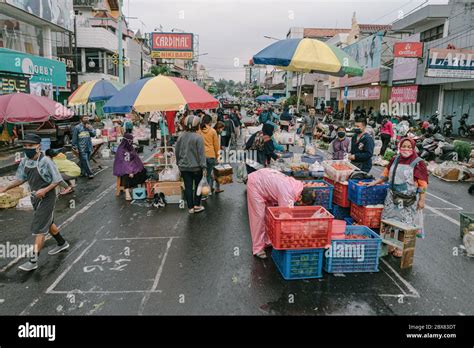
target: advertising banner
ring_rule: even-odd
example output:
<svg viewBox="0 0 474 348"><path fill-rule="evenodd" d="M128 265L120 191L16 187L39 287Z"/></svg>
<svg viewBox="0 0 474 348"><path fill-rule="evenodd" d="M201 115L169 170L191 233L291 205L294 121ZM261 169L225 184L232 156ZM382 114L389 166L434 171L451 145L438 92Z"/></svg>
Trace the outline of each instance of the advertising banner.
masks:
<svg viewBox="0 0 474 348"><path fill-rule="evenodd" d="M429 77L441 77L467 79L474 79L474 50L452 49L430 49L425 75Z"/></svg>
<svg viewBox="0 0 474 348"><path fill-rule="evenodd" d="M25 93L30 94L30 89L29 78L27 77L12 74L0 73L0 95L16 93Z"/></svg>
<svg viewBox="0 0 474 348"><path fill-rule="evenodd" d="M346 98L344 95L344 90L341 90L341 99L347 98L347 100L376 100L380 99L381 91L381 86L369 86L371 87L352 88L348 90L348 94Z"/></svg>
<svg viewBox="0 0 474 348"><path fill-rule="evenodd" d="M47 21L62 27L70 31L73 31L73 19L74 17L73 0L6 0L6 2L25 11L30 13Z"/></svg>
<svg viewBox="0 0 474 348"><path fill-rule="evenodd" d="M416 79L417 74L418 58L406 58L396 57L394 58L393 73L393 81L408 80L412 80Z"/></svg>
<svg viewBox="0 0 474 348"><path fill-rule="evenodd" d="M394 46L394 57L417 58L422 58L423 56L423 43L419 42L397 42Z"/></svg>
<svg viewBox="0 0 474 348"><path fill-rule="evenodd" d="M381 63L382 36L377 34L374 34L370 36L344 48L343 49L346 53L356 60L364 69L369 69L378 68Z"/></svg>
<svg viewBox="0 0 474 348"><path fill-rule="evenodd" d="M339 78L339 86L352 86L368 84L375 82L379 82L380 80L380 68L373 68L375 69L370 69L364 70L364 72L362 76L347 77L348 76Z"/></svg>
<svg viewBox="0 0 474 348"><path fill-rule="evenodd" d="M153 32L152 35L152 58L180 59L191 60L193 57L193 33L163 33Z"/></svg>
<svg viewBox="0 0 474 348"><path fill-rule="evenodd" d="M414 86L392 87L391 92L391 96L390 98L392 102L407 103L416 103L417 101L417 96L418 86L416 85Z"/></svg>

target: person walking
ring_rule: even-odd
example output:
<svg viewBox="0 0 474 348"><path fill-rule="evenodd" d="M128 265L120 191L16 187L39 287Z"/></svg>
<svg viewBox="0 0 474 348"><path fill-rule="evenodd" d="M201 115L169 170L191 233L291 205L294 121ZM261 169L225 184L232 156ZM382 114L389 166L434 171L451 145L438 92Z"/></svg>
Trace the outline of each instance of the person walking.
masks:
<svg viewBox="0 0 474 348"><path fill-rule="evenodd" d="M160 119L161 113L158 111L154 111L156 112L151 112L148 120L150 124L151 138L152 141L156 143L157 139L157 134L158 124Z"/></svg>
<svg viewBox="0 0 474 348"><path fill-rule="evenodd" d="M383 157L389 144L390 144L391 139L394 138L393 124L390 120L389 116L385 116L383 119L380 133L382 144L380 155L381 156Z"/></svg>
<svg viewBox="0 0 474 348"><path fill-rule="evenodd" d="M86 176L91 180L94 176L90 166L90 159L93 149L91 137L95 136L95 132L94 128L90 125L88 116L81 116L81 123L75 126L73 130L72 143L73 149L78 152L80 161L81 172L81 176Z"/></svg>
<svg viewBox="0 0 474 348"><path fill-rule="evenodd" d="M201 204L201 196L198 196L196 191L200 181L207 166L206 160L204 140L202 136L196 133L198 131L200 123L200 118L194 115L186 116L184 123L186 128L185 132L181 134L176 143L175 148L177 164L182 175L185 187L185 193L189 214L202 212L205 208Z"/></svg>
<svg viewBox="0 0 474 348"><path fill-rule="evenodd" d="M329 155L331 156L332 160L344 160L348 154L350 150L350 138L346 137L346 128L340 125L337 129L337 138L333 140L330 144L328 151Z"/></svg>
<svg viewBox="0 0 474 348"><path fill-rule="evenodd" d="M221 141L222 146L224 146L226 150L230 147L232 137L235 132L235 128L234 124L229 115L229 114L228 110L224 111L224 122L223 120L224 125L224 129L221 133Z"/></svg>
<svg viewBox="0 0 474 348"><path fill-rule="evenodd" d="M63 180L56 166L51 159L43 154L40 149L41 137L35 134L26 134L24 139L22 140L25 156L21 161L16 172L16 180L6 187L0 187L0 193L3 193L24 183L28 182L32 193L31 198L34 212L31 227L31 232L35 239L33 254L28 261L18 268L24 271L32 271L38 268L38 259L43 246L46 234L50 233L57 243L57 246L51 249L47 254L54 255L68 248L69 244L61 235L57 226L54 222L54 211L56 200L56 194L55 189Z"/></svg>
<svg viewBox="0 0 474 348"><path fill-rule="evenodd" d="M303 135L305 143L305 147L309 145L311 145L313 138L313 132L315 127L317 123L317 120L315 116L316 115L316 111L314 107L310 107L309 112L309 114L304 117L303 128L302 126L301 134Z"/></svg>
<svg viewBox="0 0 474 348"><path fill-rule="evenodd" d="M218 162L220 149L219 138L216 130L211 127L212 123L212 116L206 115L202 118L201 128L197 133L203 137L205 150L206 161L207 181L209 185L213 188L213 170ZM216 193L221 193L220 187ZM212 196L212 189L210 194Z"/></svg>
<svg viewBox="0 0 474 348"><path fill-rule="evenodd" d="M372 167L372 159L374 148L374 140L372 136L366 132L367 122L366 117L356 119L354 133L355 133L351 141L351 154L348 159L351 160L354 165L364 172L369 173Z"/></svg>

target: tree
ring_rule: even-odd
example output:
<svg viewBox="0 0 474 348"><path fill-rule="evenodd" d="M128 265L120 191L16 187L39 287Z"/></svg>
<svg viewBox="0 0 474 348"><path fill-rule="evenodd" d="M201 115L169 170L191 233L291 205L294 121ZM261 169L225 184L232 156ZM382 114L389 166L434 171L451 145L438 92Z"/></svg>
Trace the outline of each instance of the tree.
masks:
<svg viewBox="0 0 474 348"><path fill-rule="evenodd" d="M171 70L168 65L156 65L151 67L150 72L153 76L164 75L164 76L168 76L172 75L171 72Z"/></svg>

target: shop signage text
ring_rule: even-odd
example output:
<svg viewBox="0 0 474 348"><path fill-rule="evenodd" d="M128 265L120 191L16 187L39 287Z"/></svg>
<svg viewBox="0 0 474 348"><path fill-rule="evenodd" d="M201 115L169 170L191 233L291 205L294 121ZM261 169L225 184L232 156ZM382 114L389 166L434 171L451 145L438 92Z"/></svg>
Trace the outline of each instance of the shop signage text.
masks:
<svg viewBox="0 0 474 348"><path fill-rule="evenodd" d="M352 88L348 90L347 96L344 96L344 90L341 90L341 99L347 98L347 100L376 100L380 99L381 90L381 86L375 86L371 87L353 88Z"/></svg>
<svg viewBox="0 0 474 348"><path fill-rule="evenodd" d="M454 49L430 49L427 65L426 76L433 77L461 78L472 79L474 78L474 51L470 50Z"/></svg>
<svg viewBox="0 0 474 348"><path fill-rule="evenodd" d="M153 32L152 35L152 58L175 59L184 59L188 60L193 58L193 33L161 33Z"/></svg>
<svg viewBox="0 0 474 348"><path fill-rule="evenodd" d="M29 94L30 90L29 79L25 77L21 76L17 76L8 74L4 74L0 73L0 95L15 93L20 92Z"/></svg>
<svg viewBox="0 0 474 348"><path fill-rule="evenodd" d="M393 87L392 86L391 93L391 101L393 102L408 103L416 103L417 99L417 95L418 87L416 84L415 86Z"/></svg>
<svg viewBox="0 0 474 348"><path fill-rule="evenodd" d="M423 55L423 43L419 42L397 42L394 46L394 57L418 58L421 58Z"/></svg>

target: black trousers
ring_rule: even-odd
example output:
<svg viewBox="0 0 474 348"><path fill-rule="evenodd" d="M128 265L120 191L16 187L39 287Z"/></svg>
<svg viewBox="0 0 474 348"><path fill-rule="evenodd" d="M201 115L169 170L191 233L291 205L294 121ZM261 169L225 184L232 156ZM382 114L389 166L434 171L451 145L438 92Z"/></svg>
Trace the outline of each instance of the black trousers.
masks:
<svg viewBox="0 0 474 348"><path fill-rule="evenodd" d="M185 195L187 203L188 209L191 209L195 206L201 206L201 196L197 196L196 193L197 188L201 180L203 175L203 171L201 170L196 172L186 171L180 171L183 178L185 189Z"/></svg>
<svg viewBox="0 0 474 348"><path fill-rule="evenodd" d="M150 122L151 139L154 140L158 139L157 138L157 133L158 123L152 122Z"/></svg>
<svg viewBox="0 0 474 348"><path fill-rule="evenodd" d="M382 147L381 146L380 156L384 156L386 150L390 142L391 137L390 136L390 135L385 133L381 133Z"/></svg>
<svg viewBox="0 0 474 348"><path fill-rule="evenodd" d="M147 176L146 168L142 170L142 171L136 174L131 178L127 175L125 175L121 177L121 181L125 188L129 189L132 188L139 186L137 185L141 185L146 182Z"/></svg>

